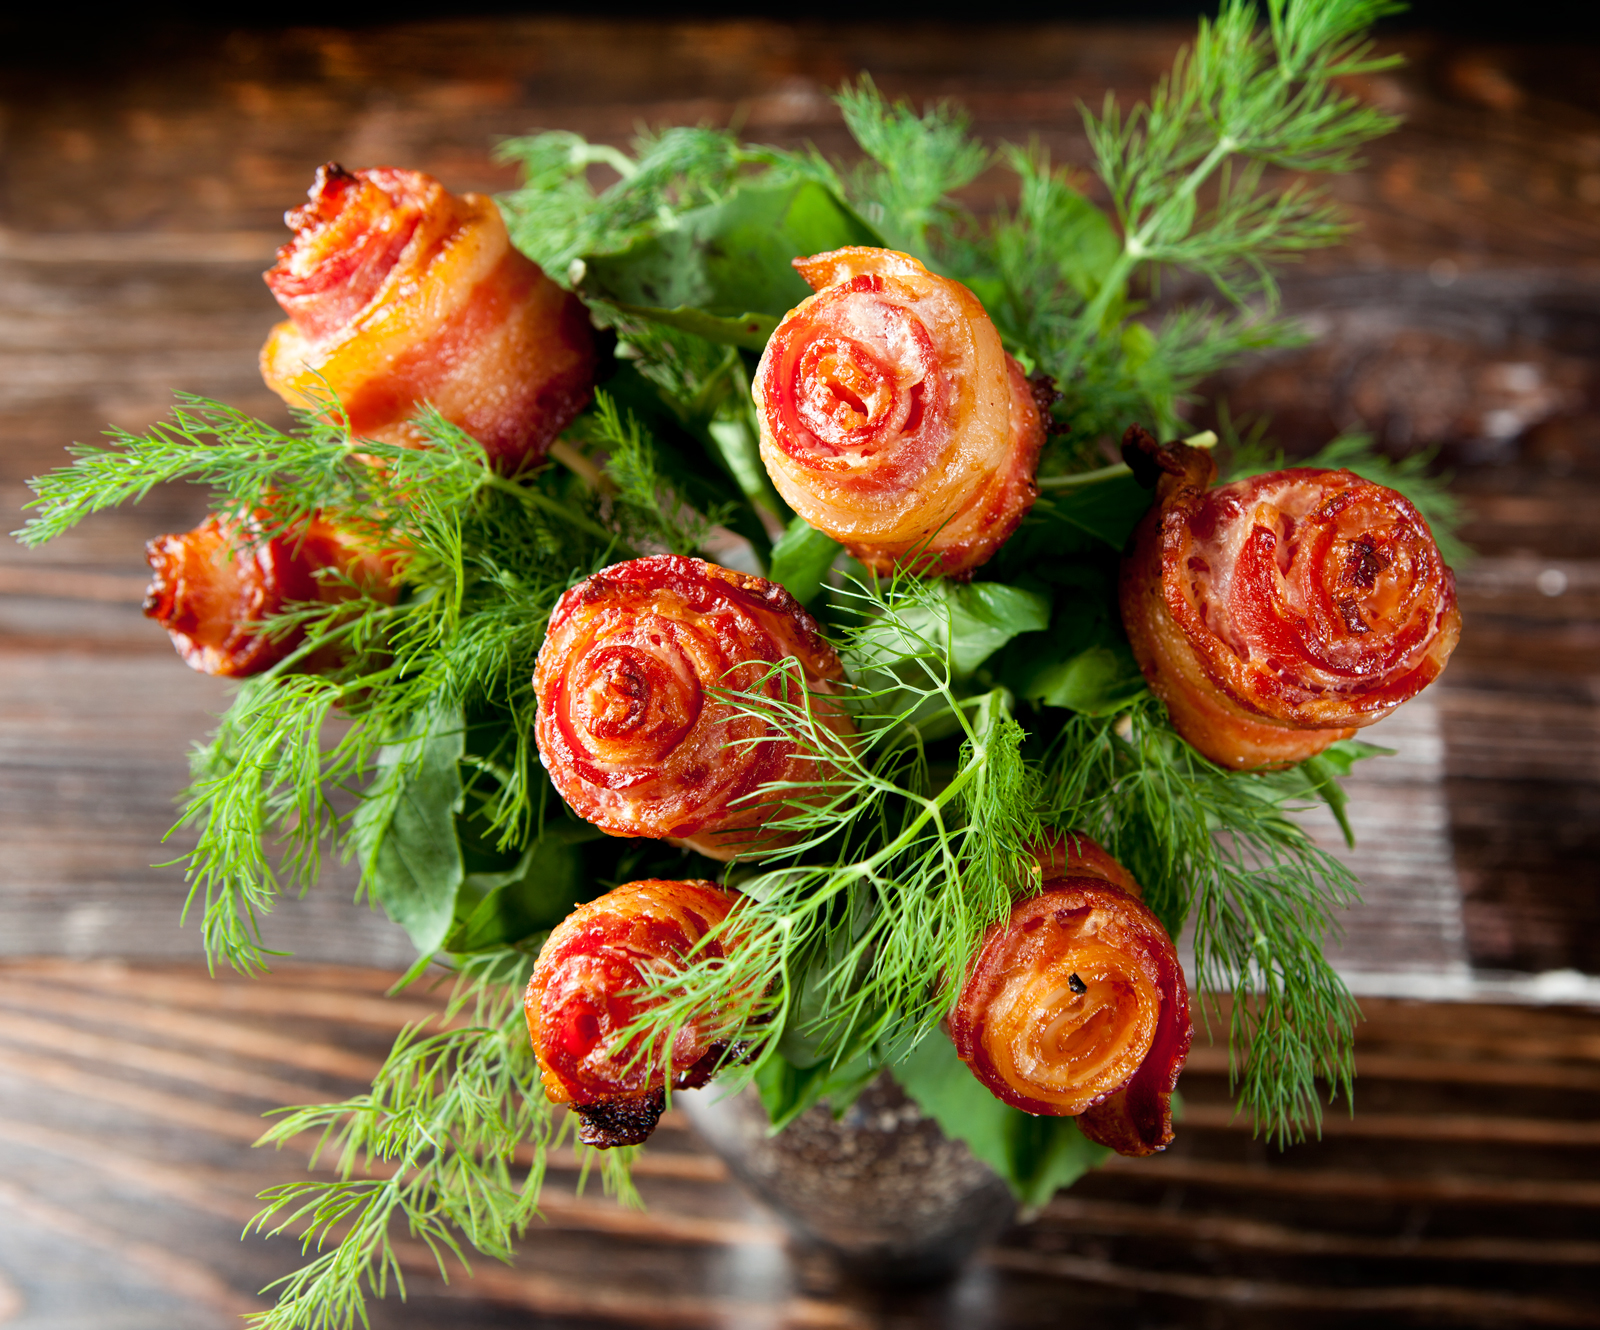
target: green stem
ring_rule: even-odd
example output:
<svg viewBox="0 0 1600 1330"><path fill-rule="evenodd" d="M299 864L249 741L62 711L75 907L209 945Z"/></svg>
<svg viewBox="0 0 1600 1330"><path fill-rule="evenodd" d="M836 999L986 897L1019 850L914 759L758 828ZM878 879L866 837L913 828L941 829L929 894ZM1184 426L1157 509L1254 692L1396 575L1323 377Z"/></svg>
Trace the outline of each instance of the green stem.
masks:
<svg viewBox="0 0 1600 1330"><path fill-rule="evenodd" d="M1191 199L1208 177L1239 145L1231 136L1224 135L1160 207L1156 208L1137 230L1126 236L1122 250L1081 319L1076 333L1063 358L1066 368L1074 367L1080 360L1091 335L1096 335L1113 302L1125 289L1127 283L1137 265L1147 257L1150 243L1167 217L1175 208Z"/></svg>

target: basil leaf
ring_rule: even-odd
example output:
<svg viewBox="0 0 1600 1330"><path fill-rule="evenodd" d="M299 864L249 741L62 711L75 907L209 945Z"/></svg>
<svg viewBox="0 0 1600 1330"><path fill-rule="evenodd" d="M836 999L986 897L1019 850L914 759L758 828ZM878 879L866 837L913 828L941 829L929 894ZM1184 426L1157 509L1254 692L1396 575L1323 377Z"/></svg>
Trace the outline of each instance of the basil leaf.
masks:
<svg viewBox="0 0 1600 1330"><path fill-rule="evenodd" d="M1020 1204L1030 1207L1042 1206L1053 1194L1104 1161L1111 1151L1084 1138L1071 1118L1032 1116L1011 1107L993 1096L956 1055L952 1043L940 1033L934 1031L890 1068L904 1092L950 1137L964 1141L977 1159L989 1165L1010 1187Z"/></svg>
<svg viewBox="0 0 1600 1330"><path fill-rule="evenodd" d="M747 185L734 190L723 202L682 213L654 233L617 254L585 256L577 288L584 296L611 304L624 312L688 331L711 340L761 351L782 316L812 293L791 265L791 259L852 245L882 245L877 234L830 191L817 181L803 180L779 186Z"/></svg>
<svg viewBox="0 0 1600 1330"><path fill-rule="evenodd" d="M769 575L801 603L808 605L820 594L825 578L835 559L843 547L836 541L807 524L802 518L796 517L773 547Z"/></svg>
<svg viewBox="0 0 1600 1330"><path fill-rule="evenodd" d="M1022 696L1039 704L1065 708L1092 716L1111 715L1131 704L1146 688L1146 683L1131 650L1123 643L1091 646L1064 660L1046 665L1035 673Z"/></svg>
<svg viewBox="0 0 1600 1330"><path fill-rule="evenodd" d="M454 821L464 799L458 764L464 750L464 722L458 708L435 708L416 714L406 739L380 749L376 774L352 820L352 841L363 870L363 882L390 919L403 927L424 960L438 950L452 926L457 895L466 876Z"/></svg>

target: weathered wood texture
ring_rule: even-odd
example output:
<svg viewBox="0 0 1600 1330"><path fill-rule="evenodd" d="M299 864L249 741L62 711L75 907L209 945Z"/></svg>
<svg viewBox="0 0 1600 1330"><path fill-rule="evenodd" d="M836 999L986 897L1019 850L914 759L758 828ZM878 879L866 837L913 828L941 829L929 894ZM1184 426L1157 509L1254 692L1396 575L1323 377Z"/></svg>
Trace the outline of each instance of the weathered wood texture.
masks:
<svg viewBox="0 0 1600 1330"><path fill-rule="evenodd" d="M1323 1142L1277 1152L1231 1118L1221 1051L1201 1047L1181 1082L1187 1108L1177 1144L1158 1160L1116 1162L1012 1229L953 1287L878 1294L842 1283L827 1261L790 1246L776 1220L732 1186L723 1167L670 1115L636 1172L648 1211L625 1211L597 1194L576 1195L570 1156L555 1160L544 1211L510 1268L479 1261L477 1279L442 1282L416 1243L398 1242L411 1299L374 1308L377 1330L430 1326L790 1326L826 1330L1057 1326L1067 1317L1155 1327L1367 1326L1596 1326L1600 1220L1600 1034L1593 1016L1550 1010L1371 1002L1360 1038L1361 1113L1329 1116ZM392 973L295 965L269 980L209 979L200 967L57 961L0 963L0 1323L24 1330L91 1325L97 1330L211 1330L263 1305L257 1290L300 1263L291 1240L238 1239L262 1188L304 1178L309 1140L276 1151L250 1150L267 1108L358 1091L400 1023L436 1009L428 995L383 1000Z"/></svg>

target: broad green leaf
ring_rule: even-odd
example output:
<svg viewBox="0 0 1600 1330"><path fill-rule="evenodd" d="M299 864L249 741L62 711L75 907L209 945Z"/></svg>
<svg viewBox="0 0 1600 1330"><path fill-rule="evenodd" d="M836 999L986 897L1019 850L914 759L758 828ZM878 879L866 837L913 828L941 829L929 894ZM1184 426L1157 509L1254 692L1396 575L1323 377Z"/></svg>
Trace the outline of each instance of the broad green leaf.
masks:
<svg viewBox="0 0 1600 1330"><path fill-rule="evenodd" d="M897 648L891 637L906 636L905 655L925 649L923 643L947 649L954 674L967 678L986 660L1017 635L1042 630L1050 623L1051 601L1048 592L993 582L962 584L943 580L933 586L940 603L901 611L899 624L884 624L882 642L890 659Z"/></svg>
<svg viewBox="0 0 1600 1330"><path fill-rule="evenodd" d="M380 750L377 773L353 819L352 840L363 869L363 881L390 919L402 926L424 959L437 951L452 926L457 895L465 876L454 820L464 798L458 764L464 750L464 724L459 708L436 708L418 714L406 739Z"/></svg>
<svg viewBox="0 0 1600 1330"><path fill-rule="evenodd" d="M685 330L714 341L761 351L779 319L812 292L791 266L792 259L850 245L881 245L881 239L824 185L804 180L778 186L747 185L735 190L720 203L682 213L620 253L587 257L578 287L583 295L609 303L625 312Z"/></svg>
<svg viewBox="0 0 1600 1330"><path fill-rule="evenodd" d="M866 1052L837 1066L827 1063L798 1067L776 1052L766 1058L756 1073L755 1082L773 1129L779 1130L816 1103L827 1101L835 1117L841 1116L883 1069L883 1064Z"/></svg>
<svg viewBox="0 0 1600 1330"><path fill-rule="evenodd" d="M509 873L469 875L463 885L462 905L472 902L444 940L443 949L458 954L480 952L518 943L559 923L584 896L588 885L582 849L573 839L551 831L527 849L516 869Z"/></svg>
<svg viewBox="0 0 1600 1330"><path fill-rule="evenodd" d="M1062 661L1046 665L1031 678L1026 691L1019 694L1028 700L1046 705L1066 708L1089 715L1107 715L1122 710L1144 692L1146 683L1136 661L1125 642L1106 645L1093 645Z"/></svg>
<svg viewBox="0 0 1600 1330"><path fill-rule="evenodd" d="M1121 474L1096 484L1052 494L1038 505L1041 518L1066 523L1098 539L1119 553L1123 551L1139 521L1149 509L1153 500L1152 492L1144 488L1129 474Z"/></svg>
<svg viewBox="0 0 1600 1330"><path fill-rule="evenodd" d="M826 576L835 559L843 547L836 541L807 524L802 518L796 517L773 547L770 568L770 578L786 588L794 598L803 604L809 605L821 591Z"/></svg>
<svg viewBox="0 0 1600 1330"><path fill-rule="evenodd" d="M1020 1112L994 1097L957 1056L948 1038L935 1031L892 1066L892 1073L906 1094L950 1137L964 1141L977 1159L989 1165L1009 1185L1020 1204L1030 1207L1042 1206L1058 1190L1099 1165L1111 1151L1084 1138L1071 1118L1038 1117Z"/></svg>

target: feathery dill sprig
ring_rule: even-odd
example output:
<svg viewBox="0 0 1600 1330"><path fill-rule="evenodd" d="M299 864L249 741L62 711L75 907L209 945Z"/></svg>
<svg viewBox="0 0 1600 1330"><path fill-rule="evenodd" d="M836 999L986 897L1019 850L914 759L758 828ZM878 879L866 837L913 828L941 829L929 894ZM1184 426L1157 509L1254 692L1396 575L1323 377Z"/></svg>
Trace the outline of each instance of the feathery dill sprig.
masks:
<svg viewBox="0 0 1600 1330"><path fill-rule="evenodd" d="M348 1330L367 1323L365 1301L386 1295L391 1282L403 1296L407 1256L395 1239L401 1226L443 1273L452 1257L470 1270L469 1248L491 1259L510 1260L514 1242L536 1216L549 1151L567 1144L574 1123L545 1099L523 1021L520 999L530 961L518 952L477 957L459 976L451 1000L434 1030L420 1024L403 1030L369 1092L345 1101L283 1110L259 1143L283 1146L314 1135L311 1163L332 1156L337 1178L284 1184L261 1193L265 1206L247 1229L272 1236L292 1231L314 1260L274 1285L279 1299L272 1309L248 1318L254 1330ZM626 1168L633 1151L591 1152L579 1147L584 1170L598 1161L606 1191L637 1205Z"/></svg>
<svg viewBox="0 0 1600 1330"><path fill-rule="evenodd" d="M485 835L506 846L525 843L546 784L534 776L532 668L553 603L572 582L632 552L624 536L642 531L674 549L696 543L708 523L684 505L664 512L647 470L645 433L611 415L633 480L605 500L559 466L512 479L496 474L480 444L430 410L416 420L428 446L419 450L355 439L319 415L303 412L298 430L284 433L222 405L186 396L172 417L142 436L118 432L112 448L79 448L74 464L35 481L37 513L23 537L46 540L102 506L144 494L153 484L183 478L212 486L217 512L262 517L260 534L292 533L313 513L388 552L407 591L397 604L369 595L340 603L293 606L264 626L267 633L301 630L305 640L286 661L242 686L212 739L195 753L181 821L199 828L197 845L184 857L208 955L245 971L263 968L269 953L261 941L261 920L279 892L315 882L326 850L346 843L351 813L338 792L360 792L384 749L415 730L415 718L489 707L504 715L511 744L487 809ZM299 672L301 661L336 653L344 664L321 672ZM349 721L336 731L327 723L338 713Z"/></svg>
<svg viewBox="0 0 1600 1330"><path fill-rule="evenodd" d="M1239 1107L1253 1116L1257 1129L1285 1144L1321 1124L1320 1079L1331 1096L1350 1095L1354 1074L1353 1027L1359 1013L1345 985L1323 955L1323 944L1338 933L1337 912L1359 901L1357 881L1341 862L1316 845L1288 814L1297 804L1285 783L1268 776L1222 772L1177 738L1159 703L1147 697L1118 718L1071 717L1043 760L1047 818L1064 829L1082 829L1099 840L1145 885L1147 903L1176 938L1186 921L1192 922L1196 975L1202 995L1231 994L1230 1070Z"/></svg>

